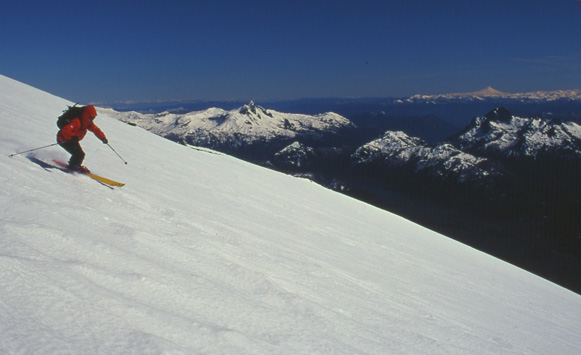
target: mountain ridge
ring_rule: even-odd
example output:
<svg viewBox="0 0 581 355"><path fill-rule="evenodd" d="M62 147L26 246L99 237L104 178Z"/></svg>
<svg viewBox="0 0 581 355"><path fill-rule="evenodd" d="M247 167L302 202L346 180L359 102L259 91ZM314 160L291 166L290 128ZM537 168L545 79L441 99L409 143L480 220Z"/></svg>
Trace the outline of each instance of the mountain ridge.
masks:
<svg viewBox="0 0 581 355"><path fill-rule="evenodd" d="M251 101L249 103L229 111L218 108L213 108L181 114L166 112L155 114L141 114L134 112L118 112L108 109L98 109L102 112L115 117L127 123L139 126L157 134L178 142L197 146L201 146L239 155L247 150L256 153L264 150L262 156L267 156L298 139L314 141L336 138L341 131L353 129L355 125L345 117L331 112L313 115L286 113L264 108Z"/></svg>
<svg viewBox="0 0 581 355"><path fill-rule="evenodd" d="M497 108L486 115L476 118L460 133L450 138L451 142L461 149L490 156L501 156L505 158L525 157L530 158L537 158L543 155L551 155L555 158L560 156L569 159L581 159L581 126L573 122L563 122L559 120L536 118L525 118L512 115L509 111L503 108Z"/></svg>
<svg viewBox="0 0 581 355"><path fill-rule="evenodd" d="M491 182L505 173L501 167L492 163L486 158L475 156L465 152L448 143L442 143L435 145L429 145L421 139L409 136L403 132L392 132L388 131L380 138L364 145L356 150L351 157L352 161L355 166L379 163L392 168L399 168L404 167L414 174L420 174L424 173L435 178L449 180L459 184L472 183L480 183L485 179Z"/></svg>
<svg viewBox="0 0 581 355"><path fill-rule="evenodd" d="M516 93L503 92L495 89L490 86L475 92L439 94L434 95L418 94L409 97L398 101L402 103L418 103L426 101L443 102L449 101L476 100L484 100L488 99L492 100L499 99L536 102L564 100L572 100L577 101L581 100L581 89L543 91L539 91Z"/></svg>

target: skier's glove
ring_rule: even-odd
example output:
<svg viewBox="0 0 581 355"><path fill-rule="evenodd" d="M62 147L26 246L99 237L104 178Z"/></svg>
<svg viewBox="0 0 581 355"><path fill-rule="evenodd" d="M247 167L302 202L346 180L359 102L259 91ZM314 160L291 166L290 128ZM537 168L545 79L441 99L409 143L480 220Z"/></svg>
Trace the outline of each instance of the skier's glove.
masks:
<svg viewBox="0 0 581 355"><path fill-rule="evenodd" d="M108 142L107 138L103 138L105 139L102 139L103 144L108 144Z"/></svg>

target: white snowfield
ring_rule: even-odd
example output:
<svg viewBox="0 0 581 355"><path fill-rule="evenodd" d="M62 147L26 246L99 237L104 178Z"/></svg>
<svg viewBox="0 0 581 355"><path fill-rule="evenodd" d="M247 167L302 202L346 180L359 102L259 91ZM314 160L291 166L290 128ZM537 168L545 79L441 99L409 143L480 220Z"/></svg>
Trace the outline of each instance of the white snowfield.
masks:
<svg viewBox="0 0 581 355"><path fill-rule="evenodd" d="M581 353L581 296L394 215L323 188L311 182L277 173L224 155L191 149L103 115L94 121L105 131L111 145L130 163L125 166L110 149L89 133L82 143L87 155L85 162L94 172L127 184L113 191L84 176L76 176L38 166L24 155L7 157L13 153L53 143L56 130L55 119L69 102L0 75L0 328L0 354L577 354ZM50 162L54 158L65 160L69 156L58 146L35 151L35 158Z"/></svg>

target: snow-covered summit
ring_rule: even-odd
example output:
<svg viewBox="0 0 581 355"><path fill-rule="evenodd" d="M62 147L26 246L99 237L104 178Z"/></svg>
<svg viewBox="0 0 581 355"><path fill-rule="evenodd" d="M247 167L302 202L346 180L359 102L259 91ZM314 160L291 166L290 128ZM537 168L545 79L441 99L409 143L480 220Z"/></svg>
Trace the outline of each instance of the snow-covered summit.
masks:
<svg viewBox="0 0 581 355"><path fill-rule="evenodd" d="M252 100L247 104L243 105L238 111L242 114L250 115L251 113L254 114L259 114L259 112L257 112L257 110L261 112L265 115L272 117L272 114L270 113L265 109L261 106L255 104L253 100Z"/></svg>
<svg viewBox="0 0 581 355"><path fill-rule="evenodd" d="M330 112L312 116L313 115L283 113L266 109L251 101L238 109L227 111L216 108L182 114L168 113L136 115L132 113L115 112L111 110L103 111L129 123L135 124L159 135L181 142L213 148L218 148L224 145L237 146L268 142L275 140L292 140L300 136L313 138L325 135L337 133L341 129L353 127L352 123L347 119L337 114Z"/></svg>
<svg viewBox="0 0 581 355"><path fill-rule="evenodd" d="M475 118L466 129L451 139L452 143L461 149L490 156L498 156L507 158L522 157L538 157L544 155L549 155L555 158L581 159L581 126L573 122L563 122L559 120L555 120L540 118L525 118L512 115L509 111L503 108L497 108L486 115Z"/></svg>
<svg viewBox="0 0 581 355"><path fill-rule="evenodd" d="M381 138L376 139L368 143L361 147L353 154L353 158L359 163L366 163L378 158L382 158L391 155L394 151L426 145L426 144L422 139L415 137L411 137L404 132L400 131L386 131Z"/></svg>
<svg viewBox="0 0 581 355"><path fill-rule="evenodd" d="M573 354L581 352L581 297L549 282L394 215L313 184L229 157L179 145L101 113L95 121L106 134L111 145L130 163L125 166L106 146L89 134L82 143L87 154L86 165L96 172L126 183L123 188L111 190L87 178L40 166L24 156L7 157L11 154L54 142L56 118L69 102L0 75L0 221L0 354L260 354L317 353L352 354L425 353L501 354ZM56 146L34 152L35 159L66 159L67 154Z"/></svg>
<svg viewBox="0 0 581 355"><path fill-rule="evenodd" d="M496 177L500 177L504 173L502 168L490 162L485 158L475 156L464 152L447 143L431 146L419 138L409 136L403 132L386 131L383 136L358 148L352 156L352 160L355 165L370 164L380 164L386 167L404 167L416 173L423 173L430 176L460 183L472 181L479 181L485 178L491 181Z"/></svg>

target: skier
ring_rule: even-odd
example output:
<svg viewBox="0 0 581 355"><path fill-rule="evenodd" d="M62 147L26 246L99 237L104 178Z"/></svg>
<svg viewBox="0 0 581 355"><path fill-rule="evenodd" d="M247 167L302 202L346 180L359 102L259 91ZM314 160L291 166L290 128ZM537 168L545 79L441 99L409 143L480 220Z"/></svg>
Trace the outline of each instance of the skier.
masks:
<svg viewBox="0 0 581 355"><path fill-rule="evenodd" d="M71 154L71 155L67 168L73 171L88 173L89 171L87 168L81 165L85 157L85 154L79 142L84 138L88 130L92 132L99 139L106 145L108 141L105 135L97 125L93 122L97 114L94 106L88 104L84 109L80 115L80 117L76 117L57 132L57 141L61 147Z"/></svg>

